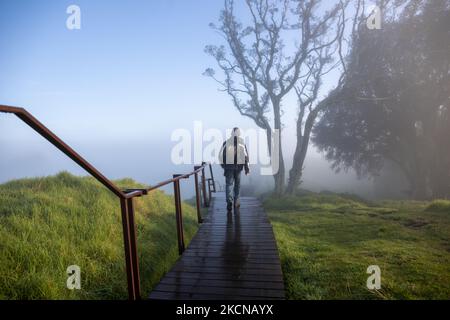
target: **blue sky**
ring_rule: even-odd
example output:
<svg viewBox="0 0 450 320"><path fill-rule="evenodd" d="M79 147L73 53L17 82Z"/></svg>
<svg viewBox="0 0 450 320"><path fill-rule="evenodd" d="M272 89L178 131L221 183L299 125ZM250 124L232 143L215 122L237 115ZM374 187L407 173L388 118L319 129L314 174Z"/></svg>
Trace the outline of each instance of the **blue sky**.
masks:
<svg viewBox="0 0 450 320"><path fill-rule="evenodd" d="M136 157L147 155L151 161L151 149L160 150L157 145L170 144L170 133L177 128L191 129L194 120L201 120L209 127L226 128L237 123L244 126L254 126L249 120L242 119L232 107L227 96L217 91L217 84L202 74L214 61L203 52L205 45L217 42L219 36L207 26L218 17L222 2L209 0L178 1L1 1L0 10L0 103L25 107L88 159L94 159L94 164L116 178L128 174L107 169L113 167L109 161L122 151L118 146L124 146ZM43 162L43 167L28 173L26 167L3 171L3 180L15 177L19 171L27 175L45 173L45 159L59 156L53 152L49 155L51 148L46 146L25 127L16 121L2 116L0 131L2 137L13 137L12 141L22 141L8 150L22 157L37 144L42 149L38 156ZM66 8L71 4L77 4L81 10L81 30L67 30L66 25ZM63 163L50 172L64 168L69 163ZM170 152L166 152L164 160L169 161ZM104 156L98 155L103 148ZM144 144L141 149L137 147L140 143Z"/></svg>
<svg viewBox="0 0 450 320"><path fill-rule="evenodd" d="M201 74L207 67L215 67L215 61L203 52L206 45L220 43L221 37L207 25L217 21L224 1L200 0L121 1L117 0L36 1L26 0L12 1L0 0L0 104L20 106L26 108L109 177L116 178L128 176L147 183L155 182L185 168L176 168L170 165L171 132L179 127L192 130L194 121L199 120L207 127L223 130L236 126L251 128L256 126L249 120L241 117L232 105L227 95L218 91L217 83ZM79 174L84 173L39 136L11 116L0 115L0 182L19 177L53 174L63 169ZM66 8L73 3L81 8L81 30L67 30L66 25ZM325 161L312 149L307 161L316 167L306 179L315 180L314 171L334 178ZM293 117L288 112L285 116L287 144L290 135L294 136ZM288 157L293 151L292 146L284 151ZM242 1L237 7L238 13L242 5ZM295 99L287 103L295 104Z"/></svg>
<svg viewBox="0 0 450 320"><path fill-rule="evenodd" d="M78 138L92 137L92 134L114 138L171 130L168 119L175 127L184 126L191 118L217 120L214 126L221 122L214 116L223 112L229 117L234 114L227 97L217 91L217 85L202 75L203 70L214 63L203 51L205 45L217 42L218 36L207 25L217 19L221 6L221 1L196 0L190 1L98 1L3 1L0 10L0 71L0 96L2 103L24 106L53 128L65 130L82 125ZM82 30L69 30L65 27L67 6L76 3L81 9ZM122 121L132 121L133 126L125 125ZM99 119L103 117L106 121L104 127ZM128 112L125 119L123 109Z"/></svg>

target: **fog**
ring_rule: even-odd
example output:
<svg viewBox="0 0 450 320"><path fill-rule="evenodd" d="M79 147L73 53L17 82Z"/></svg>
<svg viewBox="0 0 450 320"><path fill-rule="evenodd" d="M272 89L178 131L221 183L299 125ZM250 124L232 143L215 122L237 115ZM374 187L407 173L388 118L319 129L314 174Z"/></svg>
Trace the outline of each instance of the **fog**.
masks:
<svg viewBox="0 0 450 320"><path fill-rule="evenodd" d="M128 177L147 185L151 185L169 178L174 174L187 172L192 170L193 165L176 165L171 162L171 151L176 142L170 140L170 134L163 136L133 139L122 141L106 140L79 140L65 141L110 179L117 179ZM86 175L86 172L47 141L13 117L3 118L0 123L11 122L20 128L17 137L9 136L3 130L0 140L0 183L19 178L53 175L65 170L76 175ZM358 180L353 172L342 172L338 174L331 170L328 162L312 148L307 158L302 187L316 192L324 191L345 192L354 193L364 197L371 198L375 197L375 189L372 181L366 180ZM251 165L251 175L247 176L242 175L242 188L244 193L260 194L271 190L273 186L273 177L261 175L258 165ZM185 199L194 196L194 189L191 180L182 182L182 195ZM219 188L224 185L223 171L219 165L213 165L213 171ZM172 194L172 186L169 185L162 189L167 193ZM286 166L290 166L288 156ZM289 149L294 146L288 144Z"/></svg>

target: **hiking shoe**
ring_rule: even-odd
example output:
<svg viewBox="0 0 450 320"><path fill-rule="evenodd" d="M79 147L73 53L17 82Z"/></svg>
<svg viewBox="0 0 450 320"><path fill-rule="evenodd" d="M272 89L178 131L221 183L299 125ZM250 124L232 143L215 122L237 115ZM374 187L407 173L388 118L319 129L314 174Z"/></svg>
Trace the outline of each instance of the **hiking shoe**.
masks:
<svg viewBox="0 0 450 320"><path fill-rule="evenodd" d="M232 203L231 202L227 202L227 211L231 211L232 209Z"/></svg>

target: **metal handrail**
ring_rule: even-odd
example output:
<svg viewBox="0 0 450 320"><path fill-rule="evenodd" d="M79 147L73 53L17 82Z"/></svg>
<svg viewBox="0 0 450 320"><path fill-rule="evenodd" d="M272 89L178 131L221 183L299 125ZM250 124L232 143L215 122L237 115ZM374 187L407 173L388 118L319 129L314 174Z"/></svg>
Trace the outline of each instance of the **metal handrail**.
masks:
<svg viewBox="0 0 450 320"><path fill-rule="evenodd" d="M165 180L147 188L133 189L128 189L122 190L57 136L25 109L19 107L0 105L0 113L9 113L15 115L70 158L90 174L118 197L120 201L123 231L126 269L129 299L133 300L140 299L140 287L139 264L137 250L136 230L133 198L146 195L153 190L160 188L171 183L174 185L174 198L176 214L176 218L178 245L179 253L182 254L185 248L184 239L180 184L180 179L187 179L194 175L195 179L196 204L197 210L198 224L203 221L201 214L200 201L200 192L203 193L203 203L205 207L209 206L211 199L211 192L216 192L215 183L211 164L204 162L199 166L195 166L193 171L185 174L181 174L173 175L172 179ZM198 176L201 171L202 177L202 190L200 191L198 185ZM205 174L205 166L209 166L211 178L206 179ZM206 191L206 181L208 181L208 195Z"/></svg>

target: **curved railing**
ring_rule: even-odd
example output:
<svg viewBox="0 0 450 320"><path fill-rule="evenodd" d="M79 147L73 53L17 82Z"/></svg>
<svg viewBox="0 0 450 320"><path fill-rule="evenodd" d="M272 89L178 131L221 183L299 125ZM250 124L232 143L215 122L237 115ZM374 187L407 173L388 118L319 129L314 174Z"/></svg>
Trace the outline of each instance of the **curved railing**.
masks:
<svg viewBox="0 0 450 320"><path fill-rule="evenodd" d="M185 248L183 226L183 219L181 202L180 179L188 179L194 175L195 183L196 205L198 222L202 223L201 208L201 194L203 194L203 206L208 207L210 203L212 192L216 192L216 188L211 164L203 162L200 166L195 166L193 171L185 174L175 174L172 178L156 184L148 188L140 189L129 189L121 190L111 181L51 131L47 128L24 108L10 106L0 105L0 112L14 114L70 158L95 178L118 197L120 201L123 230L125 258L129 298L132 300L140 299L140 287L139 264L137 251L135 219L133 198L147 195L151 191L172 183L174 188L174 197L176 216L177 236L179 253L182 254ZM206 178L205 169L209 165L210 178ZM199 175L201 172L202 188L199 188ZM207 193L206 185L209 188Z"/></svg>

